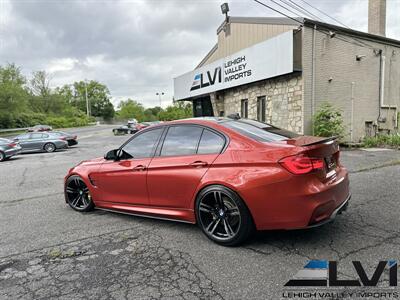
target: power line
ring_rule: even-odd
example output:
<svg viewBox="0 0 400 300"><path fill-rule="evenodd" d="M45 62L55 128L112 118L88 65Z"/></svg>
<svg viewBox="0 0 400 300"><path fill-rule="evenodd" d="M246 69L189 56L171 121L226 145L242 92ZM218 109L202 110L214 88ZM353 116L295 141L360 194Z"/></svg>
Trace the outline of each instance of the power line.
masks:
<svg viewBox="0 0 400 300"><path fill-rule="evenodd" d="M355 38L350 36L351 38L355 40L355 41L350 41L346 39L335 36L335 38L351 44L356 45L360 47L368 48L374 50L376 49L370 45L366 44L363 42ZM261 5L274 11L302 25L304 25L304 23L294 18L293 18L286 14L258 0L252 0L254 1ZM329 34L329 31L328 33L324 31L317 29L316 30L318 31L325 34ZM341 32L340 30L336 30L336 31ZM357 41L360 43L358 43L354 42ZM275 3L273 0L271 0L271 1ZM300 0L302 1L304 0Z"/></svg>
<svg viewBox="0 0 400 300"><path fill-rule="evenodd" d="M296 12L293 12L293 11L280 4L274 0L270 0L270 1L286 10L292 13L301 18L303 17Z"/></svg>
<svg viewBox="0 0 400 300"><path fill-rule="evenodd" d="M304 3L310 7L314 9L331 19L345 27L349 29L351 29L351 28L338 20L333 17L332 17L323 11L314 6L310 4L304 0L299 0Z"/></svg>
<svg viewBox="0 0 400 300"><path fill-rule="evenodd" d="M307 1L303 0L299 0L304 3L310 7L321 13L329 18L333 20L339 24L347 28L347 29L351 29L351 28L342 22L326 13L320 9L310 4ZM367 43L366 43L363 41L354 37L352 37L353 39L357 41L361 44L365 45L366 47L371 49L375 49L375 48ZM336 30L336 31L341 32L340 30ZM292 0L288 0L290 1Z"/></svg>
<svg viewBox="0 0 400 300"><path fill-rule="evenodd" d="M300 21L295 18L289 16L270 6L269 6L258 0L252 0L254 1L261 5L270 9L290 19L302 25L303 25L303 22Z"/></svg>
<svg viewBox="0 0 400 300"><path fill-rule="evenodd" d="M291 7L295 9L301 13L305 14L305 15L318 20L322 21L323 20L306 9L302 7L293 1L292 0L288 0L290 2L287 2L287 0L280 0L282 2Z"/></svg>

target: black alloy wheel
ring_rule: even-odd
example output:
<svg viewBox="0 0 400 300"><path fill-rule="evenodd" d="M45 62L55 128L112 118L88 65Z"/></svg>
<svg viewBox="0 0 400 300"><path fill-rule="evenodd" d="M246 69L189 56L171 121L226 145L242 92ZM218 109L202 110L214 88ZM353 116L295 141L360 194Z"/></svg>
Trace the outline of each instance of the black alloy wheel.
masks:
<svg viewBox="0 0 400 300"><path fill-rule="evenodd" d="M71 208L78 211L85 212L90 211L94 209L94 204L91 197L90 192L88 188L82 179L78 175L73 175L67 179L65 189L65 193L66 199Z"/></svg>
<svg viewBox="0 0 400 300"><path fill-rule="evenodd" d="M251 235L254 230L254 226L252 218L248 209L244 203L236 193L223 186L216 185L205 188L198 196L196 202L196 217L199 225L208 238L219 244L226 246L234 246L243 242Z"/></svg>

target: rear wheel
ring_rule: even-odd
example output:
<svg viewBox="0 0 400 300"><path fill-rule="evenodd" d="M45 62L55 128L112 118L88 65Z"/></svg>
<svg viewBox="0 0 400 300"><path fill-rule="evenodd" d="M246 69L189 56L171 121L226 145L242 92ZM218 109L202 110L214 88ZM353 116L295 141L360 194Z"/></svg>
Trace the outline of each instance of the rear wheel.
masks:
<svg viewBox="0 0 400 300"><path fill-rule="evenodd" d="M49 153L54 152L56 150L56 146L52 143L46 143L44 146L44 150Z"/></svg>
<svg viewBox="0 0 400 300"><path fill-rule="evenodd" d="M83 180L77 175L73 175L67 179L65 190L66 197L67 201L71 208L78 211L85 212L90 211L94 209L94 204L91 197L89 190Z"/></svg>
<svg viewBox="0 0 400 300"><path fill-rule="evenodd" d="M250 237L254 230L253 220L247 207L237 194L224 186L215 185L205 188L198 196L196 202L196 216L198 224L207 237L217 243L226 246L234 246L240 244Z"/></svg>
<svg viewBox="0 0 400 300"><path fill-rule="evenodd" d="M5 160L6 158L5 154L1 151L0 152L0 162Z"/></svg>

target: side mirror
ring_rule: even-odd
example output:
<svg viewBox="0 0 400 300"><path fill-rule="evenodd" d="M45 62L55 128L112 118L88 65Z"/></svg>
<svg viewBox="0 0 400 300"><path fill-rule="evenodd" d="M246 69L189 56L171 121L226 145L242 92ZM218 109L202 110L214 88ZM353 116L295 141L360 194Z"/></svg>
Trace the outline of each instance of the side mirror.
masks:
<svg viewBox="0 0 400 300"><path fill-rule="evenodd" d="M114 149L112 150L111 150L104 155L104 158L107 160L117 160L119 156L118 155L119 149Z"/></svg>

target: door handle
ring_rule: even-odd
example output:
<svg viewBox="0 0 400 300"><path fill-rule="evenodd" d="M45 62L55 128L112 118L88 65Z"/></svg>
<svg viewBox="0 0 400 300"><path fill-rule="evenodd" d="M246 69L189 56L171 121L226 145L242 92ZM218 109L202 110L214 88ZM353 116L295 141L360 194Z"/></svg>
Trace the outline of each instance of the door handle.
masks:
<svg viewBox="0 0 400 300"><path fill-rule="evenodd" d="M142 165L138 165L136 166L131 170L136 171L142 171L146 170L146 166Z"/></svg>
<svg viewBox="0 0 400 300"><path fill-rule="evenodd" d="M190 166L197 167L207 166L208 164L207 162L203 161L197 161L190 163Z"/></svg>

